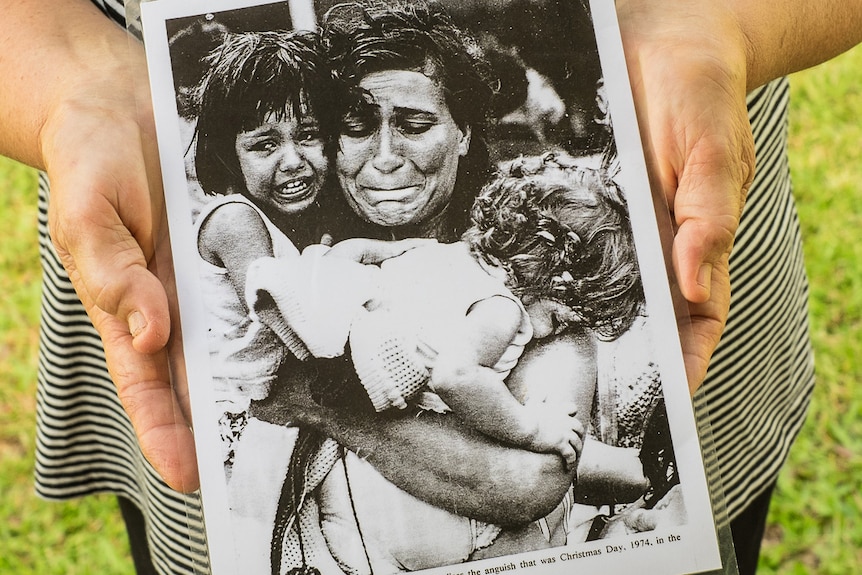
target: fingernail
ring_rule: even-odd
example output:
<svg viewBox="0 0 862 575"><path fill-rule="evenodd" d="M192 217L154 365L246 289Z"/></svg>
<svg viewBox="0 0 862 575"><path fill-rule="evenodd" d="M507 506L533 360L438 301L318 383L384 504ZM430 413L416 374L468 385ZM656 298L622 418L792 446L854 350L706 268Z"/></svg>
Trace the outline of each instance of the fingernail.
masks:
<svg viewBox="0 0 862 575"><path fill-rule="evenodd" d="M129 329L131 334L133 338L137 337L146 327L147 323L143 315L139 311L135 311L129 315L128 320Z"/></svg>
<svg viewBox="0 0 862 575"><path fill-rule="evenodd" d="M698 270L697 279L697 283L701 286L708 289L711 287L711 275L713 266L709 264L702 264Z"/></svg>

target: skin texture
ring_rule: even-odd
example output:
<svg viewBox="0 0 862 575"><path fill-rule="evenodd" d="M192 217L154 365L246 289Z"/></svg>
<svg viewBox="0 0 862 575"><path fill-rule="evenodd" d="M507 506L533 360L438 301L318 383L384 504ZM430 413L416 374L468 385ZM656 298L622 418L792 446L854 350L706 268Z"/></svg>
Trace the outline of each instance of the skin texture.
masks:
<svg viewBox="0 0 862 575"><path fill-rule="evenodd" d="M271 113L263 124L252 130L242 132L237 135L235 148L239 165L248 195L275 222L301 212L313 204L324 184L328 167L328 161L324 153L324 143L315 120L307 116L298 121L292 116L283 121L277 121Z"/></svg>
<svg viewBox="0 0 862 575"><path fill-rule="evenodd" d="M51 235L76 289L104 343L109 370L147 458L173 488L190 491L198 485L191 432L183 416L184 391L170 386L166 348L171 325L166 287L153 273L157 262L169 287L168 260L154 250L163 228L153 123L142 50L86 0L7 0L0 23L0 153L47 171L52 182ZM646 0L620 0L617 4L639 114L657 167L654 171L671 206L678 229L674 244L674 261L682 292L691 304L693 320L686 355L690 385L695 388L702 379L725 318L729 289L725 265L751 168L742 99L746 89L829 58L862 40L862 3L841 0L752 2L674 1L672 5Z"/></svg>
<svg viewBox="0 0 862 575"><path fill-rule="evenodd" d="M323 151L324 146L315 120L307 116L298 122L293 116L278 122L271 113L259 127L237 134L235 149L245 189L242 193L258 206L274 224L291 229L290 223L315 201L323 187L329 163ZM232 203L218 208L202 223L198 239L198 249L201 256L212 265L225 268L240 301L244 301L247 271L251 262L262 257L270 257L274 255L269 231L258 213L248 205Z"/></svg>
<svg viewBox="0 0 862 575"><path fill-rule="evenodd" d="M469 130L462 131L454 121L446 105L441 87L422 73L403 70L391 70L369 74L359 84L370 94L374 103L370 117L347 116L336 163L339 182L352 209L368 221L389 228L398 237L433 237L452 195L459 160L469 149Z"/></svg>
<svg viewBox="0 0 862 575"><path fill-rule="evenodd" d="M687 302L690 319L681 329L689 387L693 393L704 379L711 355L720 340L727 316L730 299L728 261L747 192L754 175L753 141L745 101L746 92L775 78L823 61L862 40L862 4L833 0L815 5L799 0L772 2L727 1L723 2L690 2L675 0L669 4L645 0L620 0L616 4L642 137L646 145L652 181L667 199L674 227L672 261L679 290Z"/></svg>

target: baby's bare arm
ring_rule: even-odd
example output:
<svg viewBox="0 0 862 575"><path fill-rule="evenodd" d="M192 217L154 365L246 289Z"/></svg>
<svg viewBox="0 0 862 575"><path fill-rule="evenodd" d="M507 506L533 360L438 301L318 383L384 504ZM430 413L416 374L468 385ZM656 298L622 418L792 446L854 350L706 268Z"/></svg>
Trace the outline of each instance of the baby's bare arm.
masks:
<svg viewBox="0 0 862 575"><path fill-rule="evenodd" d="M583 426L574 416L576 409L572 403L536 404L528 407L520 403L508 389L501 376L490 367L498 361L516 333L522 312L513 301L502 297L494 297L476 304L456 333L439 352L432 365L430 386L463 421L478 431L512 445L538 452L558 452L564 459L568 467L573 469L582 448Z"/></svg>

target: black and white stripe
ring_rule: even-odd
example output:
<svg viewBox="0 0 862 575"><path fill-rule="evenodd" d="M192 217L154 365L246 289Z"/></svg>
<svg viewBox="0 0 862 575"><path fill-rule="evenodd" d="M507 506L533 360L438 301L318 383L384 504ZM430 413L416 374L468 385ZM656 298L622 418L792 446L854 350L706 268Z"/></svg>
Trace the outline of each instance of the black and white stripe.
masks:
<svg viewBox="0 0 862 575"><path fill-rule="evenodd" d="M141 454L131 425L118 400L114 385L107 372L100 338L87 317L50 242L47 232L48 181L43 174L40 178L39 211L40 250L43 270L43 286L37 400L36 488L39 495L49 499L66 499L101 492L110 492L124 496L137 504L148 519L148 535L154 562L162 573L208 573L199 497L178 494L166 486Z"/></svg>
<svg viewBox="0 0 862 575"><path fill-rule="evenodd" d="M696 404L710 424L714 449L708 452L707 468L715 475L720 468L729 516L734 517L775 478L803 421L813 383L813 364L807 332L807 283L803 266L799 228L791 191L786 155L788 86L782 79L752 94L748 102L758 157L757 174L748 199L731 262L733 297L728 327ZM48 239L47 221L48 181L40 178L39 231L44 275L38 385L37 491L46 498L63 499L110 491L131 499L143 510L156 566L161 573L208 573L199 498L176 494L163 483L141 455L133 431L106 370L101 341L87 317ZM124 8L121 0L94 0L107 14L123 25Z"/></svg>
<svg viewBox="0 0 862 575"><path fill-rule="evenodd" d="M793 198L786 152L787 128L788 82L783 78L751 94L748 103L757 156L756 176L748 197L731 259L732 301L726 331L711 363L707 379L695 402L711 425L714 453L709 454L719 462L728 513L731 519L773 482L804 419L814 381L813 358L809 340L807 307L808 287L804 267L798 219Z"/></svg>

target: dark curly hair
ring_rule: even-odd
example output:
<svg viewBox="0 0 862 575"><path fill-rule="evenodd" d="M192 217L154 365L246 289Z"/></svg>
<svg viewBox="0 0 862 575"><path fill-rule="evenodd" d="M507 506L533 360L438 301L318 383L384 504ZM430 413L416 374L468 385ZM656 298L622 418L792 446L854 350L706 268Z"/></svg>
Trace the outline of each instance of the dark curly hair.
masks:
<svg viewBox="0 0 862 575"><path fill-rule="evenodd" d="M206 194L223 194L244 184L235 149L236 135L259 126L270 113L280 120L292 115L297 118L310 115L317 119L325 143L334 139L336 121L329 112L333 106L331 80L321 49L318 35L310 32L265 31L226 34L222 43L207 56L205 73L197 92L197 112L195 161L196 173L200 184Z"/></svg>
<svg viewBox="0 0 862 575"><path fill-rule="evenodd" d="M620 189L602 171L573 166L564 154L548 153L540 157L520 158L503 165L499 174L485 186L473 205L472 216L473 224L463 236L475 257L506 270L509 288L521 298L548 298L560 302L573 310L579 319L571 328L590 329L603 339L612 340L623 334L643 310L644 296L627 207Z"/></svg>
<svg viewBox="0 0 862 575"><path fill-rule="evenodd" d="M489 68L476 41L455 25L445 10L437 4L420 2L385 2L370 0L336 5L326 13L322 27L323 44L339 91L339 113L342 117L350 110L368 105L370 96L359 89L359 83L367 74L389 70L408 70L422 73L439 85L452 118L461 129L471 129L470 149L459 163L456 182L449 208L455 228L448 231L453 238L459 237L469 223L469 211L476 194L490 175L490 164L486 138L489 106L493 92Z"/></svg>

